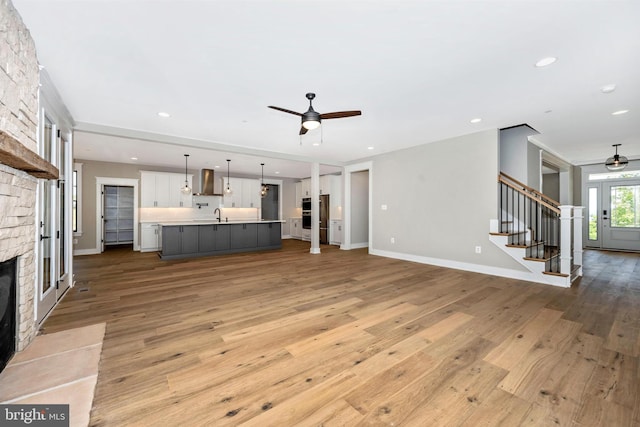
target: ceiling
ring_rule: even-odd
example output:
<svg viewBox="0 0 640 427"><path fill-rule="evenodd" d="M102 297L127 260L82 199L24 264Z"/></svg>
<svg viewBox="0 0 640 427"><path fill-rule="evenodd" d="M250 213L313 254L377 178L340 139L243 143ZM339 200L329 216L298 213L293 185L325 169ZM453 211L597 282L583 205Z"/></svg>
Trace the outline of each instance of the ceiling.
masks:
<svg viewBox="0 0 640 427"><path fill-rule="evenodd" d="M640 1L338 1L284 0L278 1L12 0L35 39L39 59L81 130L101 134L120 135L105 147L101 138L76 137L75 158L127 162L184 165L183 154L191 147L190 168L207 167L204 162L219 163L240 152L243 161L232 159L232 170L243 173L265 161L265 175L274 175L276 166L284 177L309 177L308 160L338 166L374 155L469 133L526 123L540 132L534 141L572 164L600 163L613 154L612 144L621 143L620 154L640 159ZM323 121L321 128L299 137L300 118L267 108L270 104L303 113L307 108L306 92L317 93L313 105L319 113L359 109L363 116ZM549 56L558 57L554 64L537 69L535 62ZM614 92L602 93L602 86L616 84ZM160 118L157 112L168 112L172 117ZM627 114L611 115L618 110L629 110Z"/></svg>

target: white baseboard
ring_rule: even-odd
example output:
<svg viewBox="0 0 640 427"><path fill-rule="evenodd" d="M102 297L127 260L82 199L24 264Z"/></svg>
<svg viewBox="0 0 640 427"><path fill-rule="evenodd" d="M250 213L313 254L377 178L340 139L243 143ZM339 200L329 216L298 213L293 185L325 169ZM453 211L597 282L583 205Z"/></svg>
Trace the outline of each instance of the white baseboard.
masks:
<svg viewBox="0 0 640 427"><path fill-rule="evenodd" d="M74 250L73 253L74 256L91 255L100 254L100 251L96 248L92 248L94 249L84 249Z"/></svg>
<svg viewBox="0 0 640 427"><path fill-rule="evenodd" d="M369 243L367 242L363 242L361 243L351 243L350 248L351 249L369 248Z"/></svg>
<svg viewBox="0 0 640 427"><path fill-rule="evenodd" d="M460 262L451 260L428 257L380 250L370 249L369 253L374 255L403 260L438 266L460 270L508 278L533 282L538 282L535 275L530 272L476 264Z"/></svg>

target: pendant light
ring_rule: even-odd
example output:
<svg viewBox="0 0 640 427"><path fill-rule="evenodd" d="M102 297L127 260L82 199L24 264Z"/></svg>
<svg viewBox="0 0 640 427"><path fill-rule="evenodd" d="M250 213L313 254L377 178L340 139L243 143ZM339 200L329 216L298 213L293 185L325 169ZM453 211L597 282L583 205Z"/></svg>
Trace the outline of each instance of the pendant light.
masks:
<svg viewBox="0 0 640 427"><path fill-rule="evenodd" d="M225 195L230 195L232 194L232 190L230 186L229 169L230 161L232 160L228 159L227 160L228 169L227 174L227 184L225 190L224 189Z"/></svg>
<svg viewBox="0 0 640 427"><path fill-rule="evenodd" d="M612 144L615 148L615 152L614 156L607 159L605 165L609 171L620 171L626 168L628 164L628 159L624 156L618 155L617 148L622 144Z"/></svg>
<svg viewBox="0 0 640 427"><path fill-rule="evenodd" d="M189 155L190 154L184 154L185 158L185 185L181 188L181 192L186 195L191 194L192 190L190 186L189 187L187 172L187 163Z"/></svg>
<svg viewBox="0 0 640 427"><path fill-rule="evenodd" d="M267 187L264 183L264 163L261 163L262 170L261 181L261 189L260 193L261 197L265 197L267 195L268 191L268 185Z"/></svg>

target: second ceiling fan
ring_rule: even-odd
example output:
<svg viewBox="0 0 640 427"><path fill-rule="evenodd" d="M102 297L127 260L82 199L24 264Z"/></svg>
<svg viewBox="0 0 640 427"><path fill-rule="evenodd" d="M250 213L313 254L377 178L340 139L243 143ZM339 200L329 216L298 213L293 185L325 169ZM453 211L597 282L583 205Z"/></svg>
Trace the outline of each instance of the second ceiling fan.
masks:
<svg viewBox="0 0 640 427"><path fill-rule="evenodd" d="M361 115L361 111L357 110L334 112L321 114L315 111L312 106L312 101L315 97L315 93L307 93L306 96L310 104L308 110L304 113L300 113L279 107L273 106L267 106L270 108L291 114L293 114L301 117L301 128L299 134L302 135L308 131L316 128L320 126L321 120L326 119L343 118Z"/></svg>

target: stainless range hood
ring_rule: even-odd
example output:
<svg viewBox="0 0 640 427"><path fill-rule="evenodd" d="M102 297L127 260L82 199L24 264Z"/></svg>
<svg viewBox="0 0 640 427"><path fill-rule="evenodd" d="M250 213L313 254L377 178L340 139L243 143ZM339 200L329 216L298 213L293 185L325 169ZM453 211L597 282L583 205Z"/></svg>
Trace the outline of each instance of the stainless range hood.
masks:
<svg viewBox="0 0 640 427"><path fill-rule="evenodd" d="M202 169L200 172L200 183L199 192L193 194L199 196L223 196L223 193L216 193L215 182L215 175L214 170L210 169Z"/></svg>

